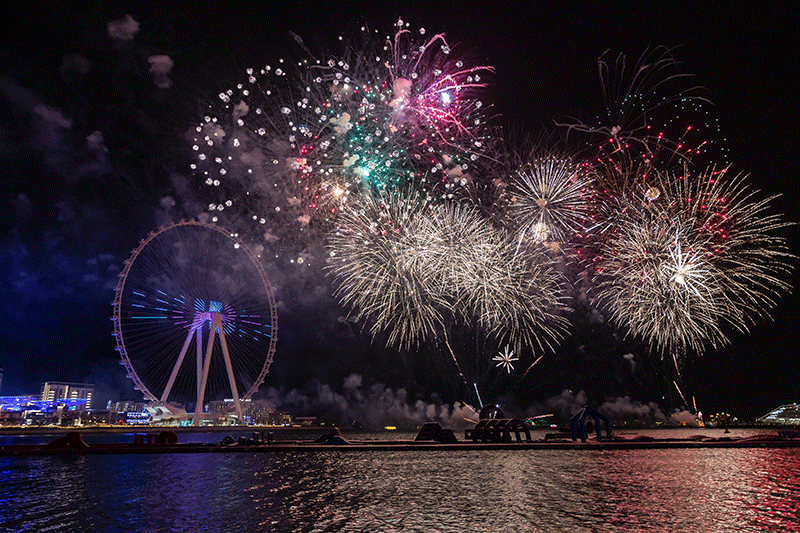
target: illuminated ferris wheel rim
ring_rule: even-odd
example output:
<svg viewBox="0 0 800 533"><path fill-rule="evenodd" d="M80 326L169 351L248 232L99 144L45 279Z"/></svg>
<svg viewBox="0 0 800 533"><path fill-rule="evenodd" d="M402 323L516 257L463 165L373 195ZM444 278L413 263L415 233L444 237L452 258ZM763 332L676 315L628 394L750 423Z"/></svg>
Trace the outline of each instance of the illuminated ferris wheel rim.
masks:
<svg viewBox="0 0 800 533"><path fill-rule="evenodd" d="M136 259L149 243L166 232L182 227L202 227L216 232L231 240L236 248L244 252L256 270L265 289L268 300L270 315L270 325L271 331L269 345L264 363L259 374L249 389L241 395L242 399L250 398L263 383L273 361L276 348L278 327L274 291L262 266L257 255L253 253L237 235L222 227L197 220L182 220L178 222L162 226L155 231L151 231L133 250L129 258L124 261L124 267L119 276L119 280L115 290L115 298L112 303L114 310L112 318L114 325L114 335L117 345L115 349L120 353L121 360L120 364L126 367L128 376L134 383L134 389L138 389L147 401L162 403L162 400L152 393L140 378L131 361L125 345L125 337L122 330L122 298L129 272Z"/></svg>

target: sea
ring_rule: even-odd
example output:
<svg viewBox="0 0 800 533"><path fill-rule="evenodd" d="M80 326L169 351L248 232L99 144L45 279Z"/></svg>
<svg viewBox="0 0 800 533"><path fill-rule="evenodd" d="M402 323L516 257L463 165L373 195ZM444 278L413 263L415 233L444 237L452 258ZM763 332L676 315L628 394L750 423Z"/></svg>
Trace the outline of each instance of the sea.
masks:
<svg viewBox="0 0 800 533"><path fill-rule="evenodd" d="M699 532L800 531L800 448L770 448L599 450L491 450L345 451L333 449L320 452L129 454L110 455L0 456L0 532L530 532ZM638 432L660 438L688 437L693 435L722 436L720 429L663 429ZM344 434L350 440L413 439L416 433ZM222 433L179 434L179 442L220 442ZM132 442L132 435L86 435L86 442ZM0 444L27 443L46 437L2 437ZM733 430L726 437L748 436L765 430ZM630 437L637 432L618 432Z"/></svg>

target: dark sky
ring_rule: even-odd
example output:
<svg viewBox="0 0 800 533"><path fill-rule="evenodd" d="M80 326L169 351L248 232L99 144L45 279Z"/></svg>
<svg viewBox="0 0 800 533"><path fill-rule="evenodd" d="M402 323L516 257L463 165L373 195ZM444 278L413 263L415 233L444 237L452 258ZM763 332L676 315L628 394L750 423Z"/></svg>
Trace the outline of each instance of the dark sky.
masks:
<svg viewBox="0 0 800 533"><path fill-rule="evenodd" d="M6 369L0 394L36 393L45 380L90 381L123 396L134 395L117 362L110 318L117 272L138 240L162 223L199 214L207 200L190 175L191 154L187 135L216 93L242 80L246 67L263 65L296 50L290 31L300 36L311 51L338 50L337 36L354 32L363 22L387 34L398 17L467 46L497 69L495 85L488 91L506 131L539 135L565 116L590 120L601 111L596 61L607 50L635 59L649 46L675 47L675 55L715 106L708 111L720 126L713 132L714 149L726 155L734 173L746 173L761 197L782 194L773 205L788 221L797 222L800 132L798 77L800 10L790 2L720 14L718 4L640 5L640 11L556 4L457 2L334 4L336 9L313 3L296 9L245 8L243 3L182 12L171 4L51 6L48 2L11 2L3 6L0 58L0 171L3 208L0 217L0 368ZM459 393L452 385L442 386L441 364L372 345L368 336L340 329L337 318L344 314L314 278L288 275L275 280L281 305L281 338L267 387L302 388L314 379L339 389L346 375L360 374L365 381L408 390L412 399L453 401ZM731 345L690 360L689 385L703 412L727 411L751 419L782 403L800 401L800 359L796 295L782 295L772 313L774 321L759 320L747 334L731 333ZM624 353L634 353L641 366L657 367L638 343L620 341L609 326L581 329L516 392L522 408L569 390L584 390L595 403L626 394L638 402L659 401L664 381L656 371L620 379ZM129 15L140 25L131 40L111 38L107 24ZM149 57L167 55L175 64L160 78L150 72ZM800 252L797 226L783 229L792 253ZM591 345L596 355L584 358L575 348ZM787 279L798 290L797 268Z"/></svg>

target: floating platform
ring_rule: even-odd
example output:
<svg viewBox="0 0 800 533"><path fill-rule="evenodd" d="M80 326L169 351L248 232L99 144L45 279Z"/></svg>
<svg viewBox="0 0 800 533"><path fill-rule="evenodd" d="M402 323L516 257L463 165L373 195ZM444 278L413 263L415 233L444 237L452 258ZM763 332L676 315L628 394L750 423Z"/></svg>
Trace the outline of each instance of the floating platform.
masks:
<svg viewBox="0 0 800 533"><path fill-rule="evenodd" d="M712 448L800 448L800 432L786 431L739 438L732 437L712 438L700 436L683 439L640 437L621 438L617 437L601 440L573 441L569 439L551 438L505 442L475 442L470 440L445 443L429 440L400 440L350 441L338 434L324 436L314 441L271 441L242 438L238 441L228 438L217 444L176 443L173 432L140 435L131 443L89 445L84 442L78 433L71 433L49 444L37 445L14 445L0 446L0 456L121 454L206 453L258 453L309 452L420 451L474 450L611 450Z"/></svg>

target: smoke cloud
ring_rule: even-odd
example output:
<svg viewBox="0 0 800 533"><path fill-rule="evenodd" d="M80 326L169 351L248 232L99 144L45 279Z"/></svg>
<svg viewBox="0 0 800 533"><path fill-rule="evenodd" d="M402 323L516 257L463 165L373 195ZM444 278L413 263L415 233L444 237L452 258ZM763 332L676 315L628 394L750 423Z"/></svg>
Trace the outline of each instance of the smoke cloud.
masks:
<svg viewBox="0 0 800 533"><path fill-rule="evenodd" d="M389 424L407 430L417 429L426 422L435 422L446 428L457 430L473 427L479 416L473 408L460 402L451 404L412 398L404 388L393 389L381 383L365 384L362 375L352 373L343 380L341 392L335 391L330 385L316 381L308 384L304 390L269 387L263 397L278 409L294 413L299 416L315 416L325 423L368 430L378 430ZM697 417L688 411L677 411L667 416L655 402L642 403L625 396L607 400L596 409L610 418L613 423L630 423L635 421L637 425L653 425L658 422L673 425L698 426ZM571 417L587 404L587 395L583 390L576 393L567 390L528 410L527 415L552 414L560 426L566 424ZM518 413L515 405L500 405L506 416L525 416Z"/></svg>
<svg viewBox="0 0 800 533"><path fill-rule="evenodd" d="M130 15L125 15L124 17L107 23L108 37L113 40L122 41L129 41L133 40L135 35L140 30L140 24Z"/></svg>
<svg viewBox="0 0 800 533"><path fill-rule="evenodd" d="M172 81L168 76L171 71L174 64L173 60L168 55L154 55L147 58L150 65L149 72L153 75L153 80L156 86L163 89L169 89L172 85Z"/></svg>
<svg viewBox="0 0 800 533"><path fill-rule="evenodd" d="M436 422L445 427L457 430L472 426L478 417L474 410L458 402L452 404L428 402L419 399L414 401L403 387L395 390L380 383L364 386L362 375L352 374L344 379L342 393L336 392L328 384L317 382L309 384L306 391L302 392L296 389L268 388L264 397L277 408L298 414L317 416L327 423L339 424L343 426L375 430L390 424L402 429L415 429L427 422Z"/></svg>

